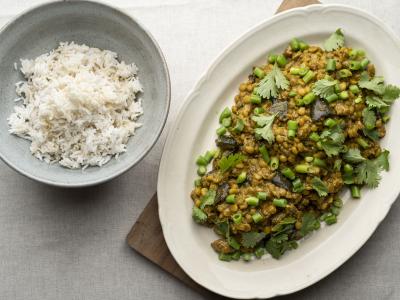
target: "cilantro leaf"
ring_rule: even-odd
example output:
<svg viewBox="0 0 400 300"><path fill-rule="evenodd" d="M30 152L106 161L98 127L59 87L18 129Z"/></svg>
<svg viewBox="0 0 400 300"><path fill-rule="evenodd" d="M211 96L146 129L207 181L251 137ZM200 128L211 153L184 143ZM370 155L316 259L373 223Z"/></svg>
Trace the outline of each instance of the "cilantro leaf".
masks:
<svg viewBox="0 0 400 300"><path fill-rule="evenodd" d="M378 131L373 129L374 130L369 130L365 128L363 130L364 135L370 139L374 141L377 141L379 139L379 135Z"/></svg>
<svg viewBox="0 0 400 300"><path fill-rule="evenodd" d="M338 155L343 149L343 143L345 139L345 137L343 133L343 131L340 126L337 125L330 129L328 129L324 130L321 134L321 138L320 142L323 149L329 158L330 157L336 155Z"/></svg>
<svg viewBox="0 0 400 300"><path fill-rule="evenodd" d="M339 28L324 42L324 46L325 50L330 51L332 51L344 46L344 36L340 28Z"/></svg>
<svg viewBox="0 0 400 300"><path fill-rule="evenodd" d="M384 83L384 78L380 76L375 77L371 79L367 78L369 77L364 75L360 77L360 80L358 85L362 88L370 90L378 94L378 95L382 95L384 93L385 87L383 83Z"/></svg>
<svg viewBox="0 0 400 300"><path fill-rule="evenodd" d="M274 232L274 235L278 235L286 232L292 230L294 225L292 224L296 223L296 219L292 217L286 217L277 224L276 225L272 227L271 231Z"/></svg>
<svg viewBox="0 0 400 300"><path fill-rule="evenodd" d="M239 153L235 153L237 154L232 154L228 156L223 156L218 163L218 165L220 169L223 173L229 170L235 166L247 157Z"/></svg>
<svg viewBox="0 0 400 300"><path fill-rule="evenodd" d="M390 152L388 150L384 150L375 160L379 167L380 166L383 170L388 171L389 171L389 157L388 159Z"/></svg>
<svg viewBox="0 0 400 300"><path fill-rule="evenodd" d="M368 187L372 188L376 188L379 184L381 178L380 174L381 170L389 171L389 160L388 162L389 151L385 150L374 160L367 160L361 163L356 167L355 172L356 175L354 181L358 184L363 184L365 183Z"/></svg>
<svg viewBox="0 0 400 300"><path fill-rule="evenodd" d="M270 238L266 243L265 247L267 251L271 254L273 258L278 259L288 250L297 248L298 245L296 241L290 241L288 235L286 234L281 234L281 235L273 237Z"/></svg>
<svg viewBox="0 0 400 300"><path fill-rule="evenodd" d="M240 249L240 245L234 237L229 236L227 239L227 241L230 247L231 246L233 249L238 250Z"/></svg>
<svg viewBox="0 0 400 300"><path fill-rule="evenodd" d="M266 236L264 232L246 232L242 233L242 239L241 243L244 247L248 248L252 248L254 247Z"/></svg>
<svg viewBox="0 0 400 300"><path fill-rule="evenodd" d="M258 126L262 127L261 128L257 128L255 129L255 133L259 135L264 139L268 141L269 145L273 143L275 139L273 132L272 127L275 117L275 115L271 115L267 116L252 116L252 120L256 122Z"/></svg>
<svg viewBox="0 0 400 300"><path fill-rule="evenodd" d="M206 206L213 205L215 200L216 194L216 192L217 191L209 189L206 194L201 198L200 209L204 209L205 207Z"/></svg>
<svg viewBox="0 0 400 300"><path fill-rule="evenodd" d="M363 119L363 123L365 127L367 130L371 130L375 128L376 124L376 116L374 111L367 109L369 108L364 108L364 109L362 112Z"/></svg>
<svg viewBox="0 0 400 300"><path fill-rule="evenodd" d="M207 215L199 208L195 206L193 206L192 213L192 217L195 222L201 224L205 223L207 219Z"/></svg>
<svg viewBox="0 0 400 300"><path fill-rule="evenodd" d="M336 92L334 88L337 83L337 81L336 80L330 81L332 80L322 79L316 82L313 90L315 94L320 96L321 97L326 99L327 98Z"/></svg>
<svg viewBox="0 0 400 300"><path fill-rule="evenodd" d="M226 220L222 220L224 221L220 221L216 223L215 224L214 229L215 233L221 236L225 237L229 237L229 222Z"/></svg>
<svg viewBox="0 0 400 300"><path fill-rule="evenodd" d="M396 86L390 84L385 86L384 92L382 96L383 101L388 104L392 104L394 100L395 100L400 97L400 88Z"/></svg>
<svg viewBox="0 0 400 300"><path fill-rule="evenodd" d="M368 187L372 188L376 188L378 185L381 178L380 174L379 173L379 167L377 163L373 160L366 160L358 165L355 170L356 175L354 180L357 184L361 184L365 183Z"/></svg>
<svg viewBox="0 0 400 300"><path fill-rule="evenodd" d="M359 149L355 148L352 148L348 150L347 153L345 153L343 157L344 159L345 160L350 163L358 163L362 162L366 160L361 154Z"/></svg>
<svg viewBox="0 0 400 300"><path fill-rule="evenodd" d="M366 98L366 102L368 106L371 110L373 108L377 108L379 109L384 107L388 107L389 105L379 97L374 95L375 96L367 96Z"/></svg>
<svg viewBox="0 0 400 300"><path fill-rule="evenodd" d="M270 73L269 73L259 82L258 87L258 93L261 97L269 99L272 97L276 98L278 95L278 89L282 89L284 90L288 89L289 85L289 82L281 71L276 63L275 64Z"/></svg>
<svg viewBox="0 0 400 300"><path fill-rule="evenodd" d="M299 231L300 235L303 237L305 236L317 228L318 228L319 223L318 219L314 216L314 214L310 212L307 212L303 214L302 221L302 226Z"/></svg>
<svg viewBox="0 0 400 300"><path fill-rule="evenodd" d="M328 195L328 188L324 182L319 178L317 177L313 177L313 178L311 181L312 188L317 192L320 197L324 197Z"/></svg>

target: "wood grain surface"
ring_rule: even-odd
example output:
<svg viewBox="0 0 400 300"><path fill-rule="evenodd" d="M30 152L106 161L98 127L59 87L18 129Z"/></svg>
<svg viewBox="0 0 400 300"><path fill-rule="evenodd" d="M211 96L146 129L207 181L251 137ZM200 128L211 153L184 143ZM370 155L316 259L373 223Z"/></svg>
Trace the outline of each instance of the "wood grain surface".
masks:
<svg viewBox="0 0 400 300"><path fill-rule="evenodd" d="M164 239L159 219L157 199L157 194L155 194L150 201L133 226L127 237L127 242L129 246L148 259L166 271L174 276L188 286L194 289L209 299L210 298L216 299L221 297L210 292L193 281L179 266L174 259L169 251ZM277 13L293 8L314 4L318 4L319 2L315 0L284 0L278 8Z"/></svg>

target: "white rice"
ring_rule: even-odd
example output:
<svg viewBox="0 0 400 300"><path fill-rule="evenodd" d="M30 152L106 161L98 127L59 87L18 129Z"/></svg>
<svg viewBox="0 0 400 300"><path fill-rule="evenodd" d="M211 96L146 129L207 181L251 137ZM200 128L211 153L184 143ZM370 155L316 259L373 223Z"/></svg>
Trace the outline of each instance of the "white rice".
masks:
<svg viewBox="0 0 400 300"><path fill-rule="evenodd" d="M21 59L21 71L27 80L16 84L17 100L23 100L22 104L14 108L14 112L8 118L11 133L31 141L30 150L35 157L48 163L56 163L69 168L85 168L89 166L102 166L115 156L126 151L126 146L129 138L141 124L136 122L139 116L143 114L142 105L136 94L143 91L137 76L138 69L134 63L129 64L117 61L117 54L113 52L76 44L64 42L60 44L58 48L31 60L27 59Z"/></svg>

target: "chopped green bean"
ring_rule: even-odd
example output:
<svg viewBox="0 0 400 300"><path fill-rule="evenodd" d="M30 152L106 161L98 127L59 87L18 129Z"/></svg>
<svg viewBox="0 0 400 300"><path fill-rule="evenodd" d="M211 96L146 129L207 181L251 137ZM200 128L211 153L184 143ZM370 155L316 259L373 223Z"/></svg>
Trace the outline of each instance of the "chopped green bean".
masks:
<svg viewBox="0 0 400 300"><path fill-rule="evenodd" d="M225 200L227 203L231 204L235 204L236 202L235 195L233 194L229 195L228 195Z"/></svg>
<svg viewBox="0 0 400 300"><path fill-rule="evenodd" d="M242 216L241 212L237 212L239 213L234 213L236 214L232 215L232 219L235 224L240 224L242 221Z"/></svg>
<svg viewBox="0 0 400 300"><path fill-rule="evenodd" d="M261 107L257 107L255 108L254 109L254 114L258 115L263 113L266 111Z"/></svg>
<svg viewBox="0 0 400 300"><path fill-rule="evenodd" d="M270 54L268 57L268 61L270 64L274 64L276 62L277 56L276 54Z"/></svg>
<svg viewBox="0 0 400 300"><path fill-rule="evenodd" d="M306 75L309 70L307 67L301 67L299 70L299 75L302 76L302 77Z"/></svg>
<svg viewBox="0 0 400 300"><path fill-rule="evenodd" d="M351 174L353 171L353 167L349 164L345 164L343 168L344 173Z"/></svg>
<svg viewBox="0 0 400 300"><path fill-rule="evenodd" d="M292 67L290 70L290 74L295 75L299 75L300 69L301 68L296 67Z"/></svg>
<svg viewBox="0 0 400 300"><path fill-rule="evenodd" d="M229 116L228 118L224 118L221 123L222 125L222 126L226 127L226 128L231 126L231 119Z"/></svg>
<svg viewBox="0 0 400 300"><path fill-rule="evenodd" d="M299 40L297 38L293 38L290 43L290 45L292 49L292 50L296 51L300 50Z"/></svg>
<svg viewBox="0 0 400 300"><path fill-rule="evenodd" d="M306 164L299 164L295 166L295 171L298 173L308 173L310 168L310 166Z"/></svg>
<svg viewBox="0 0 400 300"><path fill-rule="evenodd" d="M244 182L245 181L247 177L247 173L246 172L242 172L238 175L237 179L237 183L239 183L239 184Z"/></svg>
<svg viewBox="0 0 400 300"><path fill-rule="evenodd" d="M276 60L277 64L281 67L284 67L286 65L287 61L284 55L281 54L277 56Z"/></svg>
<svg viewBox="0 0 400 300"><path fill-rule="evenodd" d="M259 78L262 79L264 76L265 78L265 72L261 69L257 67L255 67L253 71L253 74Z"/></svg>
<svg viewBox="0 0 400 300"><path fill-rule="evenodd" d="M336 124L337 126L337 122L334 119L330 118L329 118L325 120L324 125L327 127L331 128L335 126Z"/></svg>
<svg viewBox="0 0 400 300"><path fill-rule="evenodd" d="M261 155L265 162L269 163L270 161L270 157L265 145L263 145L259 147L259 151Z"/></svg>
<svg viewBox="0 0 400 300"><path fill-rule="evenodd" d="M217 135L219 136L223 136L227 131L225 127L223 126L219 128L216 130Z"/></svg>
<svg viewBox="0 0 400 300"><path fill-rule="evenodd" d="M352 185L350 189L351 189L351 194L353 198L360 198L361 196L360 190L359 186L355 185Z"/></svg>
<svg viewBox="0 0 400 300"><path fill-rule="evenodd" d="M309 70L303 77L303 81L306 83L310 82L315 76L315 73L313 71Z"/></svg>
<svg viewBox="0 0 400 300"><path fill-rule="evenodd" d="M261 104L262 100L260 96L255 94L252 94L250 97L250 99L251 103L256 104Z"/></svg>
<svg viewBox="0 0 400 300"><path fill-rule="evenodd" d="M307 49L308 49L309 45L303 41L300 41L299 43L299 47L301 51L303 51Z"/></svg>
<svg viewBox="0 0 400 300"><path fill-rule="evenodd" d="M261 213L257 212L251 216L253 217L252 218L255 224L260 223L263 219L263 215Z"/></svg>
<svg viewBox="0 0 400 300"><path fill-rule="evenodd" d="M258 192L257 194L257 198L262 201L265 201L268 197L268 193L266 192Z"/></svg>
<svg viewBox="0 0 400 300"><path fill-rule="evenodd" d="M250 196L252 197L247 197L245 200L248 205L251 206L257 206L259 203L259 199L256 197Z"/></svg>
<svg viewBox="0 0 400 300"><path fill-rule="evenodd" d="M339 98L344 100L349 98L349 95L347 91L342 91L341 93L340 91Z"/></svg>
<svg viewBox="0 0 400 300"><path fill-rule="evenodd" d="M339 79L344 78L346 78L352 76L352 72L350 70L346 69L342 69L337 72L337 76Z"/></svg>
<svg viewBox="0 0 400 300"><path fill-rule="evenodd" d="M292 169L288 168L290 167L285 167L287 168L282 169L281 173L286 177L291 180L294 180L295 178L295 174Z"/></svg>
<svg viewBox="0 0 400 300"><path fill-rule="evenodd" d="M227 107L226 106L220 115L219 120L220 124L221 123L223 119L228 118L226 117L231 117L231 112L229 108Z"/></svg>
<svg viewBox="0 0 400 300"><path fill-rule="evenodd" d="M312 103L316 100L316 96L314 92L309 92L311 93L306 94L303 98L302 100L305 105L308 105Z"/></svg>
<svg viewBox="0 0 400 300"><path fill-rule="evenodd" d="M360 70L361 68L361 63L358 61L350 61L350 69L353 70Z"/></svg>
<svg viewBox="0 0 400 300"><path fill-rule="evenodd" d="M207 166L209 162L204 156L198 156L198 158L196 160L196 164L200 166Z"/></svg>
<svg viewBox="0 0 400 300"><path fill-rule="evenodd" d="M353 101L357 104L364 102L363 101L362 97L360 96L358 97Z"/></svg>
<svg viewBox="0 0 400 300"><path fill-rule="evenodd" d="M230 254L224 253L219 253L218 258L219 256L219 260L227 262L230 262L232 260L232 256Z"/></svg>
<svg viewBox="0 0 400 300"><path fill-rule="evenodd" d="M207 170L208 169L204 166L199 166L197 170L197 174L200 176L202 176L206 174Z"/></svg>
<svg viewBox="0 0 400 300"><path fill-rule="evenodd" d="M273 200L273 205L277 207L281 207L283 208L287 206L287 200L282 198L276 198L274 199Z"/></svg>
<svg viewBox="0 0 400 300"><path fill-rule="evenodd" d="M334 59L329 59L327 60L326 69L328 71L335 71L336 69L336 60Z"/></svg>
<svg viewBox="0 0 400 300"><path fill-rule="evenodd" d="M270 164L271 169L274 170L278 169L279 165L279 161L278 157L274 156L275 157L271 157Z"/></svg>
<svg viewBox="0 0 400 300"><path fill-rule="evenodd" d="M326 98L326 100L329 104L330 103L335 101L338 100L339 96L336 94L332 94L330 95Z"/></svg>
<svg viewBox="0 0 400 300"><path fill-rule="evenodd" d="M243 131L244 127L244 123L242 119L237 119L235 127L233 129L234 132L239 133Z"/></svg>
<svg viewBox="0 0 400 300"><path fill-rule="evenodd" d="M336 215L332 214L330 215L324 218L326 219L324 220L327 225L331 225L337 222L337 218Z"/></svg>
<svg viewBox="0 0 400 300"><path fill-rule="evenodd" d="M298 122L293 120L289 120L287 124L288 128L288 137L290 138L294 138L296 135L297 130L298 126Z"/></svg>
<svg viewBox="0 0 400 300"><path fill-rule="evenodd" d="M369 60L365 58L365 60L364 58L361 62L361 68L364 69L368 66L369 62Z"/></svg>
<svg viewBox="0 0 400 300"><path fill-rule="evenodd" d="M368 142L364 139L360 137L361 138L357 138L356 140L359 145L363 148L365 149L369 147L369 146Z"/></svg>

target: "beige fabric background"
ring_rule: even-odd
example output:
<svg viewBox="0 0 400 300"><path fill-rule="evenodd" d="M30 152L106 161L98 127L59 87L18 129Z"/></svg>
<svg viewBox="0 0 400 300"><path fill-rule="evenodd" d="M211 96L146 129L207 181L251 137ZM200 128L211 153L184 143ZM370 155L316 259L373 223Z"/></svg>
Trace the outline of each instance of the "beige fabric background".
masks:
<svg viewBox="0 0 400 300"><path fill-rule="evenodd" d="M0 161L0 299L36 299L40 300L75 299L95 300L104 299L166 299L203 299L200 295L190 290L131 250L125 243L125 236L156 188L158 164L165 135L165 131L158 144L138 166L111 182L92 188L77 190L63 190L38 184L19 175ZM173 119L185 96L205 69L221 50L250 27L274 14L281 0L149 0L108 0L115 5L125 9L145 25L155 36L164 52L170 69L172 85L172 104L169 124ZM400 299L400 227L400 203L396 203L388 216L365 246L351 259L330 276L308 289L282 299ZM378 1L373 0L343 1L328 1L324 3L335 2L349 4L366 9L384 20L400 35L400 24L398 20L400 5L396 0ZM4 24L10 17L43 0L0 0L0 25Z"/></svg>

